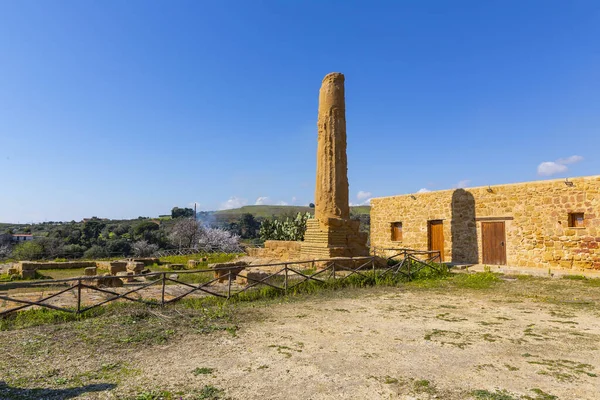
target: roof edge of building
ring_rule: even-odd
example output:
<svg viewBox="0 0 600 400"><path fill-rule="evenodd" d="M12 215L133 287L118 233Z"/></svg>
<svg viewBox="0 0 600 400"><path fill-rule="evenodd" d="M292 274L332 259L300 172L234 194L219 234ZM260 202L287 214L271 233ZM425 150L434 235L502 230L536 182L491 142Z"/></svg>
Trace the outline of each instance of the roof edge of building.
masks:
<svg viewBox="0 0 600 400"><path fill-rule="evenodd" d="M462 189L467 191L471 190L509 186L532 185L548 184L551 183L564 182L568 179L569 182L574 182L582 180L589 180L600 179L600 175L592 175L588 176L583 176L553 179L530 181L502 184L459 188L445 189L418 193L420 192L409 193L394 195L377 197L373 197L371 201L375 200L411 196L426 196L432 194L436 194L444 192L451 192Z"/></svg>

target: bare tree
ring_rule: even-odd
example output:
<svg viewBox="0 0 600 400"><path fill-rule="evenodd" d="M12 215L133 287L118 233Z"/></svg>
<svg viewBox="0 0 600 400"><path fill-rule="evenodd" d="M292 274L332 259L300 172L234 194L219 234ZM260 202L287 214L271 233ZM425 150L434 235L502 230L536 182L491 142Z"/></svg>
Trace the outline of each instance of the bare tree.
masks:
<svg viewBox="0 0 600 400"><path fill-rule="evenodd" d="M190 248L194 247L196 243L202 229L199 222L193 219L182 218L175 224L169 236L171 243L179 248Z"/></svg>
<svg viewBox="0 0 600 400"><path fill-rule="evenodd" d="M151 244L144 240L140 240L142 241L135 242L132 247L134 251L135 256L140 257L145 257L152 256L158 249L158 245L154 244Z"/></svg>
<svg viewBox="0 0 600 400"><path fill-rule="evenodd" d="M199 241L200 249L207 251L218 251L228 253L237 253L242 251L239 243L240 237L225 230L217 228L204 228L200 230Z"/></svg>
<svg viewBox="0 0 600 400"><path fill-rule="evenodd" d="M12 250L12 236L9 234L0 234L0 258L4 258L9 256L11 254Z"/></svg>

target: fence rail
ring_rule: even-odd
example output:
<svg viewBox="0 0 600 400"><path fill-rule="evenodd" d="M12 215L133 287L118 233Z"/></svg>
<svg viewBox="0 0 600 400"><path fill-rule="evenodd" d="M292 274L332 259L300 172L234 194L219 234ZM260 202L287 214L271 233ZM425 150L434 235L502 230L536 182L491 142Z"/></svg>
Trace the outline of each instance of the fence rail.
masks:
<svg viewBox="0 0 600 400"><path fill-rule="evenodd" d="M437 270L445 266L433 262L439 258L439 253L414 251L407 249L397 249L398 253L386 259L377 258L373 256L273 263L268 264L208 269L152 272L145 274L122 276L89 276L55 280L15 281L8 284L0 284L0 301L19 304L17 306L0 312L0 318L30 307L43 307L78 314L114 301L122 300L162 306L173 303L193 294L230 299L260 286L270 287L284 294L308 282L325 283L332 280L343 280L356 275L364 277L372 276L379 278L389 275L394 276L401 274L409 280L423 268L429 267ZM1 294L4 289L39 288L55 288L59 290L34 301L16 296ZM143 282L126 283L122 288L100 287L99 280L120 279L121 277L129 281L142 278ZM68 294L76 301L71 307L46 303L47 301ZM104 298L94 301L86 301L91 293L100 293ZM195 284L184 277L194 275L206 281ZM141 293L155 287L159 288L153 292L142 298ZM426 255L424 259L417 258Z"/></svg>

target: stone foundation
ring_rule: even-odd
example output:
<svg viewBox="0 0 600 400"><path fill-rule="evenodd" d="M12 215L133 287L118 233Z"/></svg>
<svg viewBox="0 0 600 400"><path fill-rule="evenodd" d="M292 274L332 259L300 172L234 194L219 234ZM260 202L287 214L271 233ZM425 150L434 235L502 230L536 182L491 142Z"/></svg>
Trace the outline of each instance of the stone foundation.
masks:
<svg viewBox="0 0 600 400"><path fill-rule="evenodd" d="M301 256L301 247L303 242L295 241L285 241L269 240L265 241L264 248L248 248L247 253L249 256L268 259L277 259L283 261L298 260Z"/></svg>
<svg viewBox="0 0 600 400"><path fill-rule="evenodd" d="M352 220L329 218L325 224L316 219L309 219L307 222L307 228L303 242L301 242L301 257L307 259L326 259L336 257L353 257L369 255L369 251L366 246L367 234L359 232L360 222Z"/></svg>

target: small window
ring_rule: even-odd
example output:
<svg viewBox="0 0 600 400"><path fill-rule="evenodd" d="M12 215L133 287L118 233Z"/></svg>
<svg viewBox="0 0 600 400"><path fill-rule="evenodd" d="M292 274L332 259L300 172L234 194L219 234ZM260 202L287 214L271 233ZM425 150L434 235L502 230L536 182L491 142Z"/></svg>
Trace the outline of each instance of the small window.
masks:
<svg viewBox="0 0 600 400"><path fill-rule="evenodd" d="M394 222L391 227L392 233L392 241L402 241L402 222Z"/></svg>
<svg viewBox="0 0 600 400"><path fill-rule="evenodd" d="M569 216L569 227L582 228L584 227L584 213L570 213Z"/></svg>

